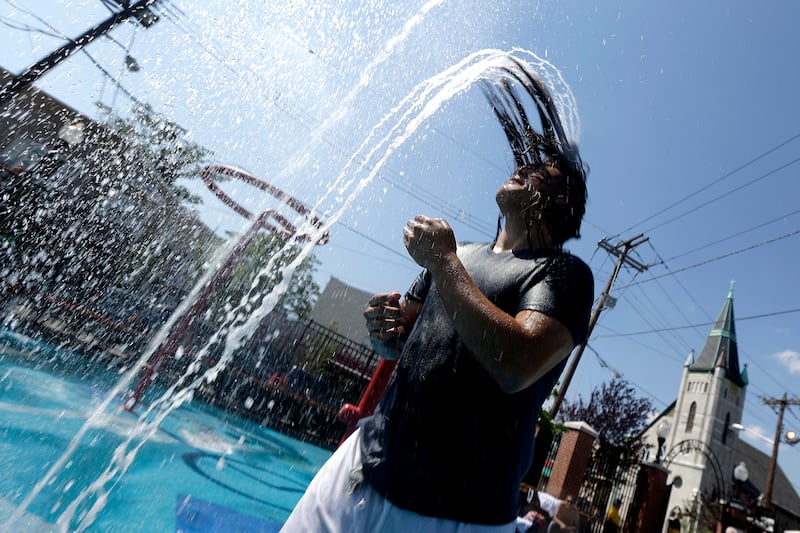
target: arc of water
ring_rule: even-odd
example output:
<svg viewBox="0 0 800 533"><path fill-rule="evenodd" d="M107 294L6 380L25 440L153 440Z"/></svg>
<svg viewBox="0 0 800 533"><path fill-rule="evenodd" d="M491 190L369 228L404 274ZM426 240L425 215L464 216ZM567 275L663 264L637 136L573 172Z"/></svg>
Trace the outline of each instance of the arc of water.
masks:
<svg viewBox="0 0 800 533"><path fill-rule="evenodd" d="M424 17L432 10L445 2L445 0L429 0L424 6L403 25L402 30L396 35L390 38L385 45L363 70L358 82L341 101L337 110L330 114L319 127L314 129L312 140L318 144L330 130L332 126L339 123L352 109L356 96L366 87L370 84L377 69L390 58L396 49L406 41L413 31L417 27L424 21ZM282 177L294 175L298 165L290 164L281 173Z"/></svg>
<svg viewBox="0 0 800 533"><path fill-rule="evenodd" d="M514 71L528 67L514 59L514 54L527 55L541 65L551 86L563 86L565 92L556 92L560 113L569 119L565 121L569 128L567 134L577 141L578 122L576 105L572 93L557 68L545 60L528 51L514 48L511 52L492 49L475 52L442 72L420 83L379 121L349 159L323 197L318 200L312 213L316 211L333 192L352 189L335 213L326 214L325 223L317 228L301 226L300 231L313 236L313 231L328 233L331 226L338 221L363 190L375 177L398 147L406 140L449 99L469 88L481 79L490 79L501 67ZM261 306L249 315L247 320L238 327L232 328L226 340L225 353L232 353L242 340L253 332L262 318L273 309L282 291L286 289L292 272L310 252L313 246L307 243L295 259L286 269L291 273L284 276L280 286L263 300ZM378 133L389 124L394 124L376 141ZM359 180L358 176L368 168L369 172ZM228 340L234 341L229 345Z"/></svg>

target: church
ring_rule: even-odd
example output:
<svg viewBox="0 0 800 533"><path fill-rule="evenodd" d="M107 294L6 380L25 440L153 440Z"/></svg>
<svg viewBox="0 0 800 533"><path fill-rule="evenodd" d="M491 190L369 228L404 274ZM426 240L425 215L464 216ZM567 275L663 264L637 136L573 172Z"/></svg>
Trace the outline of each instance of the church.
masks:
<svg viewBox="0 0 800 533"><path fill-rule="evenodd" d="M739 438L743 411L747 397L748 378L746 365L742 368L739 362L733 304L733 282L722 309L699 354L691 353L684 364L677 399L654 419L643 434L648 444L656 444L661 433L664 445L652 447L646 460L660 462L669 472L670 497L666 509L667 517L681 509L692 509L701 504L703 496L728 501L739 490L762 498L767 489L772 457ZM784 531L784 525L800 523L800 497L779 466L775 463L771 498L775 514L774 531ZM743 462L748 475L740 469L737 481L733 472Z"/></svg>

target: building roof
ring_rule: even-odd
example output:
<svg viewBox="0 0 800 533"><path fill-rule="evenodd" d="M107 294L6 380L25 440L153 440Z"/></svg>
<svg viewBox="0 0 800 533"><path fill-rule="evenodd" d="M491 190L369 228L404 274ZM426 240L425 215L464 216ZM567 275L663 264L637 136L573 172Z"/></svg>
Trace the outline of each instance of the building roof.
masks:
<svg viewBox="0 0 800 533"><path fill-rule="evenodd" d="M733 304L733 281L726 300L714 326L708 336L705 344L699 355L693 363L689 365L689 370L693 372L712 372L717 368L723 368L728 378L739 386L747 386L747 376L746 369L742 372L739 365L738 349L735 328Z"/></svg>
<svg viewBox="0 0 800 533"><path fill-rule="evenodd" d="M321 325L332 329L355 342L363 344L370 345L363 315L363 311L367 304L372 294L366 291L353 287L332 276L317 300L315 306L311 313L310 318Z"/></svg>
<svg viewBox="0 0 800 533"><path fill-rule="evenodd" d="M748 470L748 483L752 483L763 495L765 491L767 478L772 457L739 438L734 454L734 463L744 462ZM776 466L773 484L772 500L775 505L791 512L795 515L800 516L800 498L791 483L778 464Z"/></svg>

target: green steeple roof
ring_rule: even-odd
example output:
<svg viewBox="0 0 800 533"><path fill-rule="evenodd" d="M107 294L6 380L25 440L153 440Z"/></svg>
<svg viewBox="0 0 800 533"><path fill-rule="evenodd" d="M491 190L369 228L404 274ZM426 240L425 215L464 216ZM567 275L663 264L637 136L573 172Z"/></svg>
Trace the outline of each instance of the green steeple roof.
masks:
<svg viewBox="0 0 800 533"><path fill-rule="evenodd" d="M745 370L744 374L740 371L733 308L733 287L734 283L732 280L729 293L715 324L710 333L702 350L694 363L689 368L693 371L712 371L718 367L724 368L727 378L740 386L747 386L747 375Z"/></svg>

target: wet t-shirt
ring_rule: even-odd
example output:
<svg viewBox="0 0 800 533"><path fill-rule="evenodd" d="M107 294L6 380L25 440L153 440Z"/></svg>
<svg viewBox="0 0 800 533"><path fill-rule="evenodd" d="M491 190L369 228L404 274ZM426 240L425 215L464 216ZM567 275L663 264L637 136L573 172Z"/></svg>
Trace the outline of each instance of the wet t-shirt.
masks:
<svg viewBox="0 0 800 533"><path fill-rule="evenodd" d="M422 310L404 346L392 383L375 414L361 426L364 478L393 504L420 514L471 523L504 524L516 519L520 483L532 461L535 428L540 407L552 390L565 365L565 359L529 388L513 394L505 394L463 345L428 273L422 272L405 297L423 302ZM522 310L539 311L562 322L569 330L576 345L585 339L593 296L593 277L587 265L577 257L562 252L518 252L494 253L488 244L470 244L459 246L458 256L483 295L512 317Z"/></svg>

